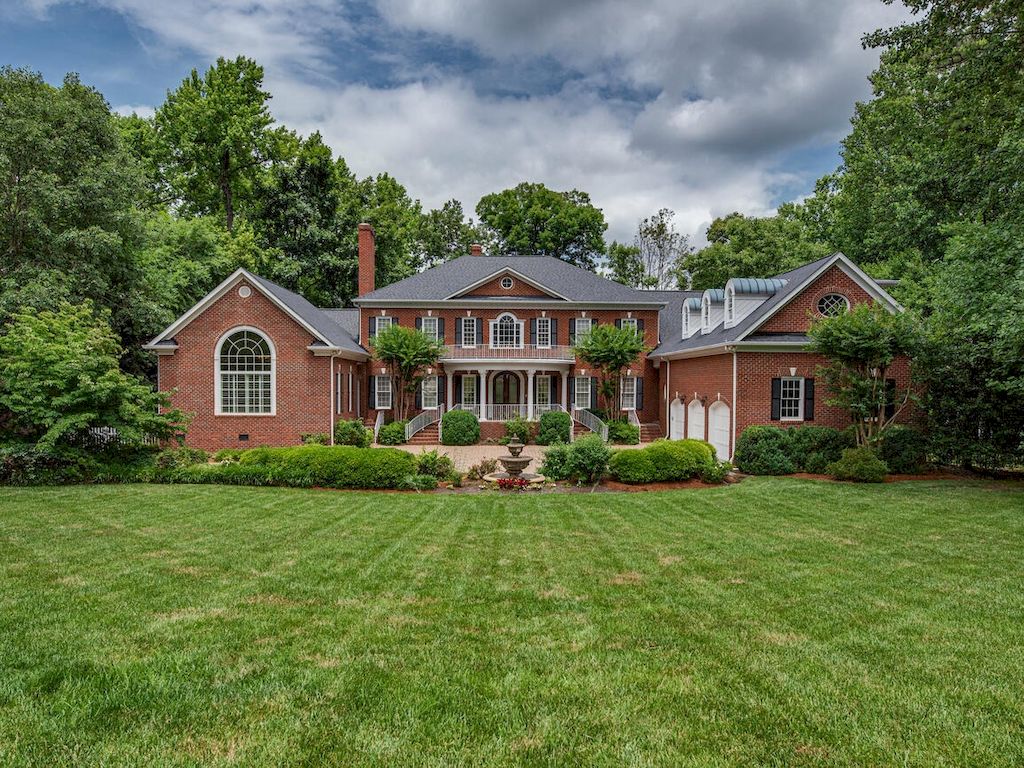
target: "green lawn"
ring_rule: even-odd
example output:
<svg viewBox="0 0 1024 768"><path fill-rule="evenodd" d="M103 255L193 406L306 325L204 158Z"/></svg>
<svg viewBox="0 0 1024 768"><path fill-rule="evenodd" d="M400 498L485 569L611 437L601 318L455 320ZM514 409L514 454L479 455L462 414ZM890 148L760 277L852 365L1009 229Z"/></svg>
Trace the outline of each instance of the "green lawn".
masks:
<svg viewBox="0 0 1024 768"><path fill-rule="evenodd" d="M0 489L0 765L610 765L1019 765L1024 759L1024 490L1020 485L936 482L863 487L766 478L717 489L662 493L494 497L340 493L276 489L149 486Z"/></svg>

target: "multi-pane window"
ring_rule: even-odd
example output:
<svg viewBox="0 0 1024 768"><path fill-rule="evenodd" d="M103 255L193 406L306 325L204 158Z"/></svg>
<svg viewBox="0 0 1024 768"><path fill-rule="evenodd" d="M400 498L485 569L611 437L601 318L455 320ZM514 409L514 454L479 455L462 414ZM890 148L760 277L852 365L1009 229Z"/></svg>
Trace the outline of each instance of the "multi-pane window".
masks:
<svg viewBox="0 0 1024 768"><path fill-rule="evenodd" d="M218 370L219 376L220 412L234 414L269 414L273 412L273 355L268 341L256 331L242 330L232 334L224 340L220 348Z"/></svg>
<svg viewBox="0 0 1024 768"><path fill-rule="evenodd" d="M550 405L551 399L551 377L547 375L541 375L536 377L535 384L535 400L537 405Z"/></svg>
<svg viewBox="0 0 1024 768"><path fill-rule="evenodd" d="M500 316L497 320L492 322L491 344L492 348L522 348L522 324L511 315L506 313Z"/></svg>
<svg viewBox="0 0 1024 768"><path fill-rule="evenodd" d="M702 332L707 333L711 327L711 306L710 301L706 296L702 303Z"/></svg>
<svg viewBox="0 0 1024 768"><path fill-rule="evenodd" d="M690 313L689 308L684 305L682 312L682 334L684 338L690 336Z"/></svg>
<svg viewBox="0 0 1024 768"><path fill-rule="evenodd" d="M635 332L638 330L638 322L636 318L622 318L620 321L620 327L624 329L629 329Z"/></svg>
<svg viewBox="0 0 1024 768"><path fill-rule="evenodd" d="M575 337L573 343L577 343L581 341L585 335L589 333L592 329L593 321L591 318L577 318L575 321Z"/></svg>
<svg viewBox="0 0 1024 768"><path fill-rule="evenodd" d="M477 396L477 380L476 376L462 376L462 405L465 407L474 406L478 403Z"/></svg>
<svg viewBox="0 0 1024 768"><path fill-rule="evenodd" d="M423 409L432 409L437 408L439 403L438 376L427 376L422 380L421 387L421 404Z"/></svg>
<svg viewBox="0 0 1024 768"><path fill-rule="evenodd" d="M476 346L477 334L477 318L467 317L462 320L462 347L472 348Z"/></svg>
<svg viewBox="0 0 1024 768"><path fill-rule="evenodd" d="M591 379L588 377L578 376L574 380L575 407L579 409L586 409L590 407L591 401Z"/></svg>
<svg viewBox="0 0 1024 768"><path fill-rule="evenodd" d="M833 317L845 313L849 308L849 303L846 297L837 293L829 293L820 298L817 304L818 313L826 317Z"/></svg>
<svg viewBox="0 0 1024 768"><path fill-rule="evenodd" d="M375 330L378 334L383 332L392 326L395 318L388 316L380 316L375 318Z"/></svg>
<svg viewBox="0 0 1024 768"><path fill-rule="evenodd" d="M536 343L539 348L548 348L552 345L551 332L551 318L541 318L536 319Z"/></svg>
<svg viewBox="0 0 1024 768"><path fill-rule="evenodd" d="M789 377L781 379L780 417L784 420L800 420L803 416L803 393L804 379Z"/></svg>
<svg viewBox="0 0 1024 768"><path fill-rule="evenodd" d="M621 387L621 410L636 410L636 377L628 376L622 378Z"/></svg>
<svg viewBox="0 0 1024 768"><path fill-rule="evenodd" d="M392 383L390 377L386 376L375 376L376 409L380 410L384 410L392 408Z"/></svg>
<svg viewBox="0 0 1024 768"><path fill-rule="evenodd" d="M420 321L420 330L426 335L436 340L438 339L439 331L439 327L438 318L434 317L423 317Z"/></svg>

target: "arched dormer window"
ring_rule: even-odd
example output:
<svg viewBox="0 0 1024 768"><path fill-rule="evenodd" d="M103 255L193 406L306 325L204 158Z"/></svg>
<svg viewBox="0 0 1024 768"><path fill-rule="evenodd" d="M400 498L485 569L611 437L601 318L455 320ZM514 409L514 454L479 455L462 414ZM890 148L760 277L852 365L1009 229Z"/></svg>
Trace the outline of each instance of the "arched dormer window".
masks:
<svg viewBox="0 0 1024 768"><path fill-rule="evenodd" d="M523 348L523 323L510 313L502 313L496 320L491 321L491 348Z"/></svg>
<svg viewBox="0 0 1024 768"><path fill-rule="evenodd" d="M735 288L731 284L727 287L725 299L725 324L730 325L734 322L735 316Z"/></svg>
<svg viewBox="0 0 1024 768"><path fill-rule="evenodd" d="M217 349L216 388L216 414L227 414L272 415L275 411L275 356L273 346L267 337L254 328L240 328L231 331L223 337Z"/></svg>
<svg viewBox="0 0 1024 768"><path fill-rule="evenodd" d="M684 339L690 337L690 310L685 301L682 308L682 336Z"/></svg>
<svg viewBox="0 0 1024 768"><path fill-rule="evenodd" d="M702 299L702 332L707 334L711 329L711 303L710 298L706 293Z"/></svg>

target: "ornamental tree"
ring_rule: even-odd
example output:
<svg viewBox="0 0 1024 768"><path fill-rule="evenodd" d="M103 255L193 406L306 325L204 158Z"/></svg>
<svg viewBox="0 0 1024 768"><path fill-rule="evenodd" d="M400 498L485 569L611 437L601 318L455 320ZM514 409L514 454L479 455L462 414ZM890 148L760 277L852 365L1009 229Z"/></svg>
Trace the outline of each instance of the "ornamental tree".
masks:
<svg viewBox="0 0 1024 768"><path fill-rule="evenodd" d="M409 400L425 376L428 368L436 367L445 350L444 344L416 329L393 325L374 336L370 342L375 357L387 367L395 396L395 409L396 420L404 420L407 416L409 408Z"/></svg>
<svg viewBox="0 0 1024 768"><path fill-rule="evenodd" d="M906 314L893 314L877 304L859 304L848 312L814 321L809 331L811 341L809 349L828 358L829 364L818 367L817 374L825 383L828 393L827 404L847 411L855 428L858 446L874 444L913 400L912 384L908 381L906 388L900 391L889 383L888 370L899 356L912 356L918 348L919 334L915 322Z"/></svg>
<svg viewBox="0 0 1024 768"><path fill-rule="evenodd" d="M139 442L148 437L166 440L183 438L187 421L182 411L167 409L169 402L166 394L154 391L143 381L120 370L119 361L123 351L107 320L107 312L97 312L89 301L78 305L63 302L56 310L37 312L28 308L15 313L0 339L0 406L9 412L14 431L46 448L71 447L82 432L95 427L113 427L124 442Z"/></svg>
<svg viewBox="0 0 1024 768"><path fill-rule="evenodd" d="M619 381L627 369L637 362L640 355L646 351L642 333L627 327L619 327L608 324L598 324L588 333L579 338L573 349L577 358L598 372L599 384L599 395L603 402L605 411L609 414L620 411L618 395Z"/></svg>

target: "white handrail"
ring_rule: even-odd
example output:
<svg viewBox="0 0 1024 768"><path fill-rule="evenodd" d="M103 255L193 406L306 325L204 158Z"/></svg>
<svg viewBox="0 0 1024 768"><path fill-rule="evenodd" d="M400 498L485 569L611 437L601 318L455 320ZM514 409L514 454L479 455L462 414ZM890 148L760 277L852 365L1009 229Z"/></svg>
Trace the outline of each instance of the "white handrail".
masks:
<svg viewBox="0 0 1024 768"><path fill-rule="evenodd" d="M376 417L373 429L373 442L377 443L378 439L378 435L380 430L384 423L385 411L378 411Z"/></svg>
<svg viewBox="0 0 1024 768"><path fill-rule="evenodd" d="M405 440L408 441L411 437L431 424L439 421L444 411L444 405L440 404L437 408L425 410L416 416L407 423L405 429Z"/></svg>
<svg viewBox="0 0 1024 768"><path fill-rule="evenodd" d="M608 427L606 423L590 411L583 409L575 409L573 412L573 417L584 426L600 436L603 441L607 442L608 438Z"/></svg>
<svg viewBox="0 0 1024 768"><path fill-rule="evenodd" d="M629 423L634 426L640 430L641 424L636 414L635 410L627 410L627 418Z"/></svg>

